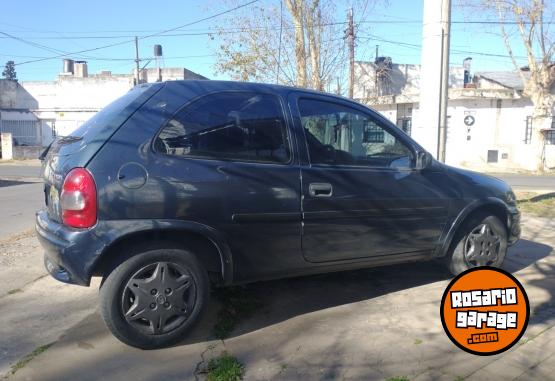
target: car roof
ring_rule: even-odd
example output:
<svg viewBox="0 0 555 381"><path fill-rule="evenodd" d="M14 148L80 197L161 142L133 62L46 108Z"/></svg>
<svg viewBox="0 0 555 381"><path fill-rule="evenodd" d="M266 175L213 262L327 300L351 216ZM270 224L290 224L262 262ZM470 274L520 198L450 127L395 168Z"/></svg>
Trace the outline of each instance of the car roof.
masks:
<svg viewBox="0 0 555 381"><path fill-rule="evenodd" d="M292 91L316 95L323 95L336 98L344 101L357 102L350 99L334 94L303 88L281 85L264 83L235 81L213 80L177 80L164 82L166 86L172 87L175 86L184 86L194 88L200 92L229 91L245 91L278 93L285 96Z"/></svg>

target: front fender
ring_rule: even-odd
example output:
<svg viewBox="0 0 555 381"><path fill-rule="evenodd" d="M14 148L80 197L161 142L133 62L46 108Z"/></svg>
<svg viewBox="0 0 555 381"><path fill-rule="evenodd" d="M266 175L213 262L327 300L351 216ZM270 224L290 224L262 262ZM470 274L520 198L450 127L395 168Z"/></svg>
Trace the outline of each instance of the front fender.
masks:
<svg viewBox="0 0 555 381"><path fill-rule="evenodd" d="M516 214L519 215L518 210L514 206L514 211L503 201L498 198L492 197L487 197L487 198L476 200L464 206L457 214L445 231L433 256L442 257L448 254L448 252L456 233L469 216L475 212L484 209L496 209L502 211L507 216ZM501 220L502 221L510 233L511 229L508 225L507 217Z"/></svg>

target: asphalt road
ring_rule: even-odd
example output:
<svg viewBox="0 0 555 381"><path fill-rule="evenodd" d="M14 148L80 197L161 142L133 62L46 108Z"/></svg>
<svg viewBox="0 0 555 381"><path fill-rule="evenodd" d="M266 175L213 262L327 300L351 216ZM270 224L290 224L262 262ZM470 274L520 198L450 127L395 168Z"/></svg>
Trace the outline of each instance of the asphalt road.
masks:
<svg viewBox="0 0 555 381"><path fill-rule="evenodd" d="M43 207L44 203L43 189L41 183L34 183L10 181L4 181L0 179L0 241L5 239L11 236L33 228L35 211Z"/></svg>
<svg viewBox="0 0 555 381"><path fill-rule="evenodd" d="M547 176L543 176L512 174L495 174L494 176L499 178L507 182L513 189L518 190L523 190L527 189L532 190L555 191L555 175Z"/></svg>
<svg viewBox="0 0 555 381"><path fill-rule="evenodd" d="M40 176L40 171L41 169L39 165L22 165L4 164L0 164L0 179L38 179Z"/></svg>

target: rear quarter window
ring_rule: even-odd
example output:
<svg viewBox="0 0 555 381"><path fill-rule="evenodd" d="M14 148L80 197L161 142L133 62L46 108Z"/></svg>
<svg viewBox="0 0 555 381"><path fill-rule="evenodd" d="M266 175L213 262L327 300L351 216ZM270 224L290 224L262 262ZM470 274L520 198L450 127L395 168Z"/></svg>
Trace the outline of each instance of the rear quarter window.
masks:
<svg viewBox="0 0 555 381"><path fill-rule="evenodd" d="M275 95L244 92L227 92L208 95L186 106L175 114L164 126L155 141L154 145L157 152L183 157L275 163L288 163L291 157L290 144L282 109L279 99Z"/></svg>
<svg viewBox="0 0 555 381"><path fill-rule="evenodd" d="M104 129L112 127L118 127L135 111L137 107L134 107L133 102L139 99L144 94L148 92L152 92L151 86L139 86L134 88L102 109L91 118L75 130L70 136L81 137L85 143L92 141L96 136L100 132Z"/></svg>

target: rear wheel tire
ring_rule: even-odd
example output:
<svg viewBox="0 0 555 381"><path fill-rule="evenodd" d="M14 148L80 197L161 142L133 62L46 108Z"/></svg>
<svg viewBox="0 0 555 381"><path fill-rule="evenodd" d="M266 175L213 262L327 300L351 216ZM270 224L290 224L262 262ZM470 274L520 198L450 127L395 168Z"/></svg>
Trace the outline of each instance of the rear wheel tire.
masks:
<svg viewBox="0 0 555 381"><path fill-rule="evenodd" d="M471 268L484 266L501 267L505 258L508 246L507 239L507 230L499 218L493 215L479 215L468 220L459 231L454 240L455 245L451 252L447 257L447 265L450 271L453 275L457 275Z"/></svg>
<svg viewBox="0 0 555 381"><path fill-rule="evenodd" d="M188 331L198 319L209 299L209 283L206 271L191 252L179 249L156 249L144 251L130 258L117 266L105 279L100 290L101 313L108 328L119 340L131 346L143 349L152 349L170 346L182 340Z"/></svg>

